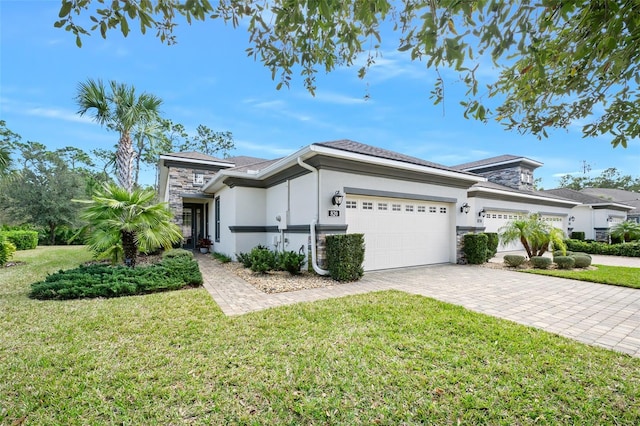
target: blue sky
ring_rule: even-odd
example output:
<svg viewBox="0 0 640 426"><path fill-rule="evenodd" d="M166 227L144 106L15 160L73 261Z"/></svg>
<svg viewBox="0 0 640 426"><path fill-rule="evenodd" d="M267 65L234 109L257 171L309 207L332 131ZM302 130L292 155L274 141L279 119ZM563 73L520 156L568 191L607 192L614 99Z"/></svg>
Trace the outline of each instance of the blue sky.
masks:
<svg viewBox="0 0 640 426"><path fill-rule="evenodd" d="M283 156L311 143L340 139L349 139L448 165L453 165L503 154L521 155L544 163L535 173L545 189L556 187L560 174L582 173L583 160L590 164L592 177L608 167L615 167L624 174L640 175L640 143L634 140L627 149L612 147L607 139L582 139L578 127L553 132L547 140L505 131L496 123L485 124L463 118L458 104L464 88L452 78L447 79L445 107L433 105L429 97L435 75L423 63L410 61L408 56L394 51L392 36L388 40L389 47L363 81L357 78L357 68L339 69L328 75L318 74L316 97L311 96L304 88L300 77L294 78L290 88L277 91L269 70L245 55L249 36L244 28L234 29L217 21L178 26L178 45L163 45L150 30L145 37L133 32L125 39L115 30L104 41L98 34L83 38L83 48L77 48L72 34L53 27L59 8L59 1L0 0L0 116L11 130L28 140L41 142L51 149L73 146L87 150L112 147L118 137L85 118L78 116L74 97L78 83L88 78L119 81L163 98L162 114L193 132L199 123L216 130L233 132L236 148L231 154L270 158ZM142 183L153 184L154 173L147 170ZM495 71L486 66L481 73L490 77Z"/></svg>

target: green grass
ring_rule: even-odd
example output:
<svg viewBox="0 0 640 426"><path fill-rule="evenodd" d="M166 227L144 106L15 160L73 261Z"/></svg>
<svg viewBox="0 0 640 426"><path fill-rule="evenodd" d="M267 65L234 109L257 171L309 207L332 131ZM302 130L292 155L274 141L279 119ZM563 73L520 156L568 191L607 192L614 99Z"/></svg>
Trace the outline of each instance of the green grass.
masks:
<svg viewBox="0 0 640 426"><path fill-rule="evenodd" d="M472 312L423 297L390 291L278 308L237 317L225 317L203 288L123 298L44 302L27 299L29 282L59 268L50 258L62 254L64 267L71 267L86 255L76 248L48 248L17 255L29 264L0 271L0 425L23 421L30 425L141 424L344 424L617 424L634 425L640 423L640 359L585 345L552 334Z"/></svg>
<svg viewBox="0 0 640 426"><path fill-rule="evenodd" d="M593 265L598 268L594 270L584 270L580 269L574 270L547 270L535 269L523 270L522 272L559 277L564 278L626 287L635 288L640 288L640 268L615 266Z"/></svg>

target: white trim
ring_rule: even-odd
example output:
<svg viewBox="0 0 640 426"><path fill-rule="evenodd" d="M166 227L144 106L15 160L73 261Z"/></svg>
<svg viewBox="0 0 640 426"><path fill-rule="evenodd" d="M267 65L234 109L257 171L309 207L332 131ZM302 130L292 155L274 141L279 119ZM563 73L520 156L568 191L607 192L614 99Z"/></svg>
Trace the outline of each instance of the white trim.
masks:
<svg viewBox="0 0 640 426"><path fill-rule="evenodd" d="M525 157L519 157L515 159L498 162L492 163L488 163L480 165L472 166L461 169L466 171L471 170L483 168L499 166L514 163L524 163L538 167L544 166L544 163L538 162L534 160L529 159Z"/></svg>
<svg viewBox="0 0 640 426"><path fill-rule="evenodd" d="M228 162L224 162L205 160L193 159L184 157L180 157L168 155L160 155L160 160L169 160L179 162L198 164L213 165L217 166L230 167L234 167L236 163Z"/></svg>
<svg viewBox="0 0 640 426"><path fill-rule="evenodd" d="M481 187L469 188L469 192L481 192L513 196L527 199L531 199L561 203L576 206L581 205L582 203L575 201L564 199L553 198L541 196L525 194L523 193Z"/></svg>

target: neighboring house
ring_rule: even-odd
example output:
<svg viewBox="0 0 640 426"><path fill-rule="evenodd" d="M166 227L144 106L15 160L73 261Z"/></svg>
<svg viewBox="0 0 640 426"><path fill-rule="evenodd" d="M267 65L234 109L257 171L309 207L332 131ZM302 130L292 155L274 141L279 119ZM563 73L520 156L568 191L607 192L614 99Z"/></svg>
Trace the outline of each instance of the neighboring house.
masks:
<svg viewBox="0 0 640 426"><path fill-rule="evenodd" d="M634 207L592 196L583 192L565 188L560 188L542 191L581 203L572 209L568 229L568 233L574 231L585 232L585 238L600 241L609 241L609 228L627 219L627 213Z"/></svg>
<svg viewBox="0 0 640 426"><path fill-rule="evenodd" d="M515 219L520 219L529 214L535 213L553 226L566 231L569 224L568 218L570 210L580 203L571 200L541 191L534 190L534 171L543 164L525 157L510 155L503 155L452 167L455 169L473 173L486 177L487 182L480 182L471 187L468 192L469 203L474 214L468 218L467 229L471 231L497 232L509 222ZM498 251L518 250L522 248L518 241L508 245L499 244Z"/></svg>
<svg viewBox="0 0 640 426"><path fill-rule="evenodd" d="M314 269L321 271L325 268L324 245L326 235L341 233L364 233L366 244L364 270L373 270L461 261L460 244L463 235L470 232L496 232L511 220L529 213L537 213L553 225L567 231L570 214L581 202L534 189L534 170L543 164L527 158L508 155L450 167L348 140L310 144L287 157L274 160L246 157L217 158L196 153L178 153L162 155L159 162L159 191L162 199L169 202L183 231L185 248L193 248L199 239L208 236L213 242L213 250L233 257L260 244L275 249L311 253ZM519 249L516 244L499 250Z"/></svg>
<svg viewBox="0 0 640 426"><path fill-rule="evenodd" d="M583 188L580 192L603 199L627 205L634 208L627 213L627 219L635 222L640 223L640 193L626 190L606 188Z"/></svg>

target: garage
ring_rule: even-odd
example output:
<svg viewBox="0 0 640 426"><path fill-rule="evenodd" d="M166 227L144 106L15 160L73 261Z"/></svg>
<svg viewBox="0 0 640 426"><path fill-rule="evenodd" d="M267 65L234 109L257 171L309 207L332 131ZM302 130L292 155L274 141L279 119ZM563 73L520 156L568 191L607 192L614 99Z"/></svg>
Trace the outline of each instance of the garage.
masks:
<svg viewBox="0 0 640 426"><path fill-rule="evenodd" d="M511 221L516 220L523 219L527 213L523 211L511 211L486 209L486 215L484 219L485 232L492 232L499 233L500 229L505 226ZM498 247L498 252L520 250L522 249L522 245L518 240L505 246L501 241Z"/></svg>
<svg viewBox="0 0 640 426"><path fill-rule="evenodd" d="M365 243L365 253L364 270L373 270L442 263L450 263L451 243L455 241L451 218L451 203L395 198L360 196L347 196L345 204L347 233L364 233Z"/></svg>

